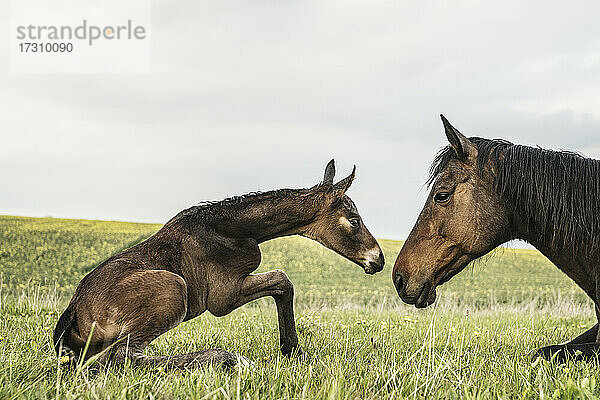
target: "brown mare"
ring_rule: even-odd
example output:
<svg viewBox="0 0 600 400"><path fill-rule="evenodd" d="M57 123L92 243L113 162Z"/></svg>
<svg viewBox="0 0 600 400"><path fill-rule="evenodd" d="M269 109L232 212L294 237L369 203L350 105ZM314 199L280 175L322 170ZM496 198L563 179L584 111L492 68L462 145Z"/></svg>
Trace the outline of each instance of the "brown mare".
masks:
<svg viewBox="0 0 600 400"><path fill-rule="evenodd" d="M355 169L348 177L334 184L335 167L333 160L327 165L322 183L307 189L284 189L262 193L255 193L192 207L179 213L150 238L106 260L82 279L69 305L60 318L54 332L54 345L59 355L68 352L78 360L89 336L90 344L85 359L112 347L98 358L101 363L123 363L127 358L137 365L159 365L180 368L206 363L233 365L238 360L235 355L220 349L212 349L186 354L158 357L144 356L143 350L151 341L182 322L196 317L207 310L215 316L223 316L251 301L266 296L274 297L278 314L281 351L286 355L300 353L293 312L293 285L281 269L253 275L261 260L260 243L278 237L297 234L313 239L364 268L366 273L373 274L383 269L384 257L379 245L363 223L353 202L345 193L354 179Z"/></svg>
<svg viewBox="0 0 600 400"><path fill-rule="evenodd" d="M402 300L419 308L431 305L436 297L436 287L446 282L462 270L473 260L484 255L503 243L513 239L521 239L533 245L580 286L596 305L596 316L600 318L599 306L600 295L600 161L586 158L570 152L559 152L513 144L503 140L490 140L476 137L466 138L442 116L446 135L450 144L439 153L432 166L429 182L431 190L423 209L395 262L392 278L397 291ZM600 346L600 336L597 324L568 343L544 347L537 353L548 358L555 354L560 359L576 354L583 359L593 357Z"/></svg>

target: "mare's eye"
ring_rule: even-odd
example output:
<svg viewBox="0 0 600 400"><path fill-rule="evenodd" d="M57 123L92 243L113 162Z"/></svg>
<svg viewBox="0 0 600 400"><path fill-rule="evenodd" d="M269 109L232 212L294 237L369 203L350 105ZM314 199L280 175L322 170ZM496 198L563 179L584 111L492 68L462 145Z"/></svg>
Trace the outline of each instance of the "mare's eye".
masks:
<svg viewBox="0 0 600 400"><path fill-rule="evenodd" d="M434 195L434 201L437 203L445 203L450 200L452 194L449 192L439 192Z"/></svg>
<svg viewBox="0 0 600 400"><path fill-rule="evenodd" d="M360 219L358 218L353 218L349 219L350 224L353 228L357 228L360 224Z"/></svg>

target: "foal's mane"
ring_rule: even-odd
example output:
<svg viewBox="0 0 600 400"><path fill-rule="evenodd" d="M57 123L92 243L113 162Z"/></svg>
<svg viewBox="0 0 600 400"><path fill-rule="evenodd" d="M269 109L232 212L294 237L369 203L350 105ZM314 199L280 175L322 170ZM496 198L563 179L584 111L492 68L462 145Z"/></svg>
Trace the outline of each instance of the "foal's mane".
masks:
<svg viewBox="0 0 600 400"><path fill-rule="evenodd" d="M317 192L316 187L311 188L293 189L286 188L263 192L261 191L252 192L242 195L234 196L217 201L204 201L194 206L188 208L182 211L170 220L175 222L187 217L195 217L204 220L208 220L234 213L238 210L247 206L261 202L270 201L274 203L295 197L307 196Z"/></svg>
<svg viewBox="0 0 600 400"><path fill-rule="evenodd" d="M556 151L514 144L506 140L472 137L468 139L478 148L477 170L480 177L491 175L496 192L508 207L515 210L520 219L532 229L529 233L538 243L573 254L584 255L600 252L600 160L587 158L579 154L566 151ZM448 145L438 153L431 167L428 182L429 187L452 159L456 159L456 152ZM490 166L496 172L490 174Z"/></svg>

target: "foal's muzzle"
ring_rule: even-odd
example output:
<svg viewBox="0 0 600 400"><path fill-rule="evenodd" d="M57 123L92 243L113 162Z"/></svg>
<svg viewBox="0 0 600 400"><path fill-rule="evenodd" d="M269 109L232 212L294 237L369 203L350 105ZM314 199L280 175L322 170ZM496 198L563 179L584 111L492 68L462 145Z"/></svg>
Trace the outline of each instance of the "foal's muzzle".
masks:
<svg viewBox="0 0 600 400"><path fill-rule="evenodd" d="M379 252L379 257L375 260L370 260L366 261L364 265L364 269L367 274L374 274L383 270L385 263L385 259L382 251Z"/></svg>

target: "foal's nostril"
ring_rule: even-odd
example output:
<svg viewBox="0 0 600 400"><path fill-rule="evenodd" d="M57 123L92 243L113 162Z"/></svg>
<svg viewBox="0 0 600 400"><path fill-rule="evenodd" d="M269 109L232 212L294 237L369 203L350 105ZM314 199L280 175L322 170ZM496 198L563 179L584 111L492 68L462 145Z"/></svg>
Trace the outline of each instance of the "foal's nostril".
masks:
<svg viewBox="0 0 600 400"><path fill-rule="evenodd" d="M385 264L385 260L383 252L381 252L379 256L378 264L379 264L381 268L382 270Z"/></svg>

